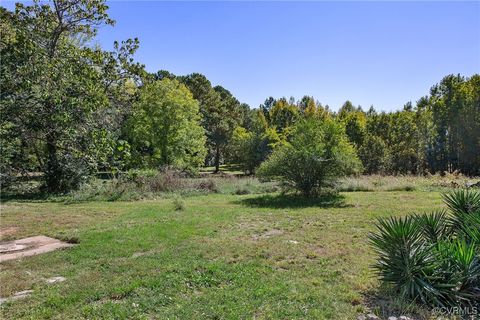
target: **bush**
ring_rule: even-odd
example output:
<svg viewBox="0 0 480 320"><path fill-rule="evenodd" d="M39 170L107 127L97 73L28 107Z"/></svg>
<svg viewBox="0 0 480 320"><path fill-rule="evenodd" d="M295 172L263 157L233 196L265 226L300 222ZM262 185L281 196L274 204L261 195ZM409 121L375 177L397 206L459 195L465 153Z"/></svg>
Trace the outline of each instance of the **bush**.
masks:
<svg viewBox="0 0 480 320"><path fill-rule="evenodd" d="M197 183L194 183L193 189L198 190L204 192L214 192L214 193L218 192L218 188L216 183L215 181L211 179L206 179L208 180L203 180Z"/></svg>
<svg viewBox="0 0 480 320"><path fill-rule="evenodd" d="M404 218L397 218L393 217L379 220L377 224L378 231L370 235L370 239L379 257L375 267L383 282L393 284L395 288L402 297L409 300L424 303L431 306L480 306L480 191L459 190L444 195L444 200L451 212L440 211L430 214L408 216Z"/></svg>
<svg viewBox="0 0 480 320"><path fill-rule="evenodd" d="M184 188L184 182L182 179L182 173L177 171L171 170L155 171L157 170L131 170L122 177L120 179L128 183L129 182L134 183L139 190L156 193L161 192L170 192L178 190Z"/></svg>
<svg viewBox="0 0 480 320"><path fill-rule="evenodd" d="M288 188L292 188L300 192L306 197L315 196L321 193L322 188L331 187L340 176L351 174L359 171L361 164L355 153L353 146L348 143L343 127L331 120L322 120L310 118L301 122L295 126L291 142L283 146L278 147L260 167L257 174L262 177L281 181Z"/></svg>
<svg viewBox="0 0 480 320"><path fill-rule="evenodd" d="M186 206L185 202L181 197L177 196L175 196L172 201L172 202L174 206L175 211L181 211L185 210Z"/></svg>

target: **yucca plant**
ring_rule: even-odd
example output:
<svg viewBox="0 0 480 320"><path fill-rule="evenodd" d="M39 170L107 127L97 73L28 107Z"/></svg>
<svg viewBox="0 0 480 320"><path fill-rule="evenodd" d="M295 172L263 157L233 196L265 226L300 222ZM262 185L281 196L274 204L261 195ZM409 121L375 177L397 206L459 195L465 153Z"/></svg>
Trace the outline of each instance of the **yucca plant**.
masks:
<svg viewBox="0 0 480 320"><path fill-rule="evenodd" d="M441 240L448 238L451 234L451 229L447 219L448 215L445 210L440 210L427 214L417 215L416 218L420 224L422 228L423 234L430 243L436 243Z"/></svg>
<svg viewBox="0 0 480 320"><path fill-rule="evenodd" d="M477 245L478 250L480 250L480 214L476 214L472 215L466 216L464 218L464 222L461 226L459 230L459 234L466 239L467 239L473 242Z"/></svg>
<svg viewBox="0 0 480 320"><path fill-rule="evenodd" d="M450 210L454 217L459 216L465 214L480 213L480 192L473 190L466 189L464 190L455 190L449 193L443 194L443 199L445 203Z"/></svg>
<svg viewBox="0 0 480 320"><path fill-rule="evenodd" d="M377 232L370 234L370 240L378 256L378 260L374 266L383 282L393 284L398 293L408 300L417 301L430 305L445 306L458 306L467 305L480 306L480 191L461 190L445 194L443 198L450 212L438 211L428 214L416 214L401 218L392 217L378 220L377 225Z"/></svg>
<svg viewBox="0 0 480 320"><path fill-rule="evenodd" d="M379 220L377 226L378 232L370 235L370 239L374 246L379 257L375 267L383 281L394 284L397 290L405 297L413 300L419 299L425 302L438 295L435 287L431 285L429 278L433 276L436 264L435 256L432 251L423 234L423 227L419 220L414 216L410 216L403 218L397 218L393 217L385 219Z"/></svg>
<svg viewBox="0 0 480 320"><path fill-rule="evenodd" d="M480 274L480 263L476 245L473 243L469 243L462 239L456 239L449 241L442 241L437 244L437 254L439 261L442 261L438 272L441 276L438 282L441 282L442 288L439 295L443 301L441 301L441 305L472 305L480 301L480 288L479 284Z"/></svg>

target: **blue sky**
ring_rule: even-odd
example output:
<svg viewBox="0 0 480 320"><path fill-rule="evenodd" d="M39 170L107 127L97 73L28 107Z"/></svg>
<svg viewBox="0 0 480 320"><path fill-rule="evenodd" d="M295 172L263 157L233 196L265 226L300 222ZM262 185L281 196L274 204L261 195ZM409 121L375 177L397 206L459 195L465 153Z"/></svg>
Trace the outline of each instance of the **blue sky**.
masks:
<svg viewBox="0 0 480 320"><path fill-rule="evenodd" d="M115 27L102 27L97 40L105 49L110 49L114 40L139 37L141 44L136 57L150 72L165 69L179 75L197 72L205 74L215 85L219 84L228 89L240 100L256 107L269 96L283 97L310 95L335 110L347 99L366 108L372 105L381 110L398 110L408 101L414 101L428 93L429 88L449 73L459 73L468 76L480 72L480 2L206 2L108 1L110 16L118 22Z"/></svg>

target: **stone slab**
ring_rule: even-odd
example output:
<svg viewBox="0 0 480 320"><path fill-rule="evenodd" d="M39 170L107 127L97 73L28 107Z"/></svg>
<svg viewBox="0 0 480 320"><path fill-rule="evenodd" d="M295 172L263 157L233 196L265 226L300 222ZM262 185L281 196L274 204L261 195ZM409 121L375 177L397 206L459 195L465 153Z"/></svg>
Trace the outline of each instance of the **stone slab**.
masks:
<svg viewBox="0 0 480 320"><path fill-rule="evenodd" d="M58 249L70 247L75 245L67 243L59 240L41 235L37 236L21 239L7 242L0 244L0 262L17 259L44 253L50 252Z"/></svg>

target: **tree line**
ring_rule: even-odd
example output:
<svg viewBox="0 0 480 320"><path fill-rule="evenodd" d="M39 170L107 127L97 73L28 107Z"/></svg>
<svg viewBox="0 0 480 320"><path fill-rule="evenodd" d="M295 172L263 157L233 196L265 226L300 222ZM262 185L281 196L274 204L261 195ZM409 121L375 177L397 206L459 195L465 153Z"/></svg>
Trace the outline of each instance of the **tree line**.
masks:
<svg viewBox="0 0 480 320"><path fill-rule="evenodd" d="M63 192L77 187L98 171L118 172L136 168L158 168L167 166L193 173L201 166L212 165L217 172L222 162L239 164L247 174L252 174L276 150L282 150L302 140L295 134L295 128L305 122L317 124L319 132L338 132L331 136L346 137L354 156L358 156L365 174L420 174L458 171L468 175L480 175L480 74L470 76L448 75L432 88L429 94L395 112L378 112L372 106L367 110L348 101L336 112L307 95L299 100L270 97L256 109L242 103L228 90L221 86L214 86L203 74L195 73L181 77L163 70L152 74L132 58L139 45L138 38L114 43L114 50L106 51L92 43L99 27L116 23L108 15L104 0L54 0L49 4L37 1L30 5L17 4L13 12L0 7L0 96L1 182L4 187L13 183L18 176L32 172L43 172L43 188L50 192ZM312 131L312 125L302 125Z"/></svg>

